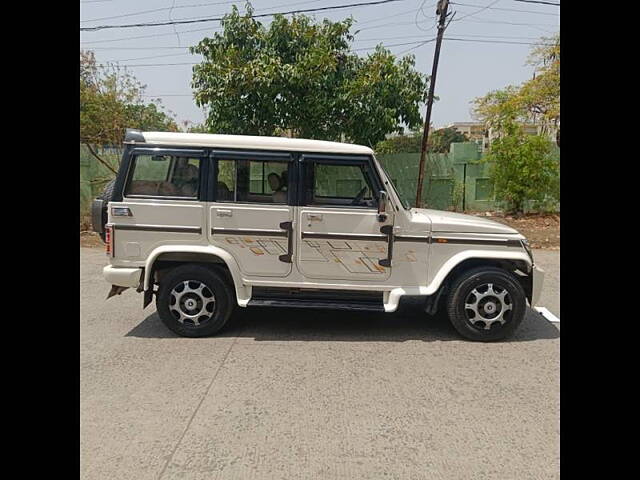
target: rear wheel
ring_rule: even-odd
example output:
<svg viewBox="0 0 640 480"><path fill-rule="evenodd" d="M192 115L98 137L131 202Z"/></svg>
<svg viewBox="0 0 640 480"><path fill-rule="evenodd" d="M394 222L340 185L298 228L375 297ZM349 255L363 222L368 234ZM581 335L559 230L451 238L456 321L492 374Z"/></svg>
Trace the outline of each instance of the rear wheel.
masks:
<svg viewBox="0 0 640 480"><path fill-rule="evenodd" d="M467 339L478 341L496 341L510 336L517 328L523 319L526 311L526 295L518 280L509 272L494 267L479 267L464 273L454 281L447 299L447 310L451 322L458 332Z"/></svg>
<svg viewBox="0 0 640 480"><path fill-rule="evenodd" d="M200 337L213 335L223 328L231 314L235 305L235 300L227 283L224 278L212 270L199 265L183 265L172 270L162 278L156 300L157 310L162 321L168 328L179 335L189 337Z"/></svg>

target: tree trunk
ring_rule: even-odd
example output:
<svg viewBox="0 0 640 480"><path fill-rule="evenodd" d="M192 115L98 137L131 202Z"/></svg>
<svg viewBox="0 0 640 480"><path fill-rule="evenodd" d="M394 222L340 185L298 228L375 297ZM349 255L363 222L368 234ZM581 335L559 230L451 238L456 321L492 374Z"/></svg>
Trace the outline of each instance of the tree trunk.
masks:
<svg viewBox="0 0 640 480"><path fill-rule="evenodd" d="M87 148L93 157L97 159L100 163L116 175L117 175L117 171L103 159L101 158L89 143L84 143L87 147Z"/></svg>

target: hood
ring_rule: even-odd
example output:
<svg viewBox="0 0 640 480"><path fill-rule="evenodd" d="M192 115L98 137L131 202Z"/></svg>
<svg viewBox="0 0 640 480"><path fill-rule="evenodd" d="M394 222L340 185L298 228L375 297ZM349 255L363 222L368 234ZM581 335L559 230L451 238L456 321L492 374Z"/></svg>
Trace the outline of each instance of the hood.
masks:
<svg viewBox="0 0 640 480"><path fill-rule="evenodd" d="M497 222L476 216L436 210L413 208L411 210L412 216L418 221L423 221L427 219L431 222L431 228L432 232L480 233L505 234L518 234L518 231L510 227Z"/></svg>

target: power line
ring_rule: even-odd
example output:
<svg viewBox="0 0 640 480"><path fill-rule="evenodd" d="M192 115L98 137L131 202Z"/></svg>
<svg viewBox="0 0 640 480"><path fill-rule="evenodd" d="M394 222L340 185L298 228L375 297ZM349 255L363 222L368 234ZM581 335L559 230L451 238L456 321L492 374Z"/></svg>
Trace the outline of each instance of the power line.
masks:
<svg viewBox="0 0 640 480"><path fill-rule="evenodd" d="M106 43L129 40L134 40L148 38L154 38L166 36L171 36L175 35L174 32L168 32L166 33L157 34L123 37L112 39L98 40L86 42L82 42L83 45L91 45L101 43ZM387 23L380 25L376 25L357 29L356 32L372 29L383 28L389 26L406 25L413 24L413 21L405 22ZM219 29L213 29L210 27L206 28L179 31L180 34L208 31L217 32L222 31ZM362 25L376 21L382 20L383 18L372 20L365 22L363 22L359 25ZM390 18L394 16L389 16L386 18ZM410 13L413 9L411 11L403 13Z"/></svg>
<svg viewBox="0 0 640 480"><path fill-rule="evenodd" d="M217 21L221 21L225 17L210 17L188 20L169 21L152 23L125 24L119 25L106 25L91 27L81 27L79 31L96 31L106 29L124 28L145 27L150 27L172 25L198 23ZM252 18L258 18L277 15L279 14L283 15L321 11L367 6L383 4L395 2L404 0L376 0L378 1L342 5L327 7L323 7L308 9L294 10L286 12L276 12L249 16Z"/></svg>
<svg viewBox="0 0 640 480"><path fill-rule="evenodd" d="M504 24L520 26L536 26L557 27L557 25L547 24L528 23L512 22L500 20L478 19L460 19L460 21L469 22L479 23L496 24Z"/></svg>
<svg viewBox="0 0 640 480"><path fill-rule="evenodd" d="M543 12L528 10L512 9L508 8L492 7L487 7L487 9L494 10L506 11L515 12L529 13L542 15L549 16L554 16L558 17L559 13L555 13ZM449 2L453 5L472 7L481 7L481 5L472 4L468 4L455 2Z"/></svg>
<svg viewBox="0 0 640 480"><path fill-rule="evenodd" d="M520 45L535 45L552 46L555 44L551 44L536 42L523 42L500 40L490 40L474 39L451 37L443 37L444 40L459 41L475 43L509 44ZM382 45L382 47L387 48L409 45L415 45L414 47L398 53L395 55L401 55L401 54L419 47L427 43L434 41L436 37L429 39L416 41ZM177 63L166 63L144 64L125 64L119 66L126 67L149 67L172 66L197 65L202 62L181 62ZM375 49L379 44L372 46L353 49L351 51L361 51ZM127 60L114 60L107 63L96 65L99 67L106 67L113 66L108 63L114 63ZM143 57L146 58L155 58L164 57L164 55L156 57Z"/></svg>
<svg viewBox="0 0 640 480"><path fill-rule="evenodd" d="M148 13L153 13L161 11L171 10L172 7L165 7L161 8L132 12L125 14L113 16L94 18L93 19L81 20L80 23L84 23L96 21L123 18L134 16L142 15ZM192 4L173 7L174 9L195 8L203 6L211 6L225 4L229 4L236 3L238 0L227 0L227 1L211 3Z"/></svg>
<svg viewBox="0 0 640 480"><path fill-rule="evenodd" d="M163 50L168 49L187 50L191 47L188 46L157 46L155 47L97 47L89 48L89 50ZM469 37L487 38L510 39L533 40L538 40L540 37L518 36L520 35L512 36L492 35L470 34L465 33L464 36ZM384 40L394 40L414 38L423 38L422 34L418 34L414 35L400 36L391 37L369 38L357 38L353 41L358 42Z"/></svg>
<svg viewBox="0 0 640 480"><path fill-rule="evenodd" d="M540 0L513 0L516 1L526 3L542 4L547 5L560 6L560 3L549 2Z"/></svg>
<svg viewBox="0 0 640 480"><path fill-rule="evenodd" d="M491 7L500 1L501 0L495 0L486 6L482 7L478 10L476 11L463 16L456 20L454 21L459 21L463 19L468 17L473 16Z"/></svg>

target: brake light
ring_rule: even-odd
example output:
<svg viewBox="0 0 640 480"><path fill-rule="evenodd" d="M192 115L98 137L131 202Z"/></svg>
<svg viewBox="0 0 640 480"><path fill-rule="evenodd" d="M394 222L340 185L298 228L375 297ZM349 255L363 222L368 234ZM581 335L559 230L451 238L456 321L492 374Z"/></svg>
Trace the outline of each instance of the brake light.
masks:
<svg viewBox="0 0 640 480"><path fill-rule="evenodd" d="M105 233L106 253L107 255L112 256L113 248L112 226L106 226L105 229Z"/></svg>

